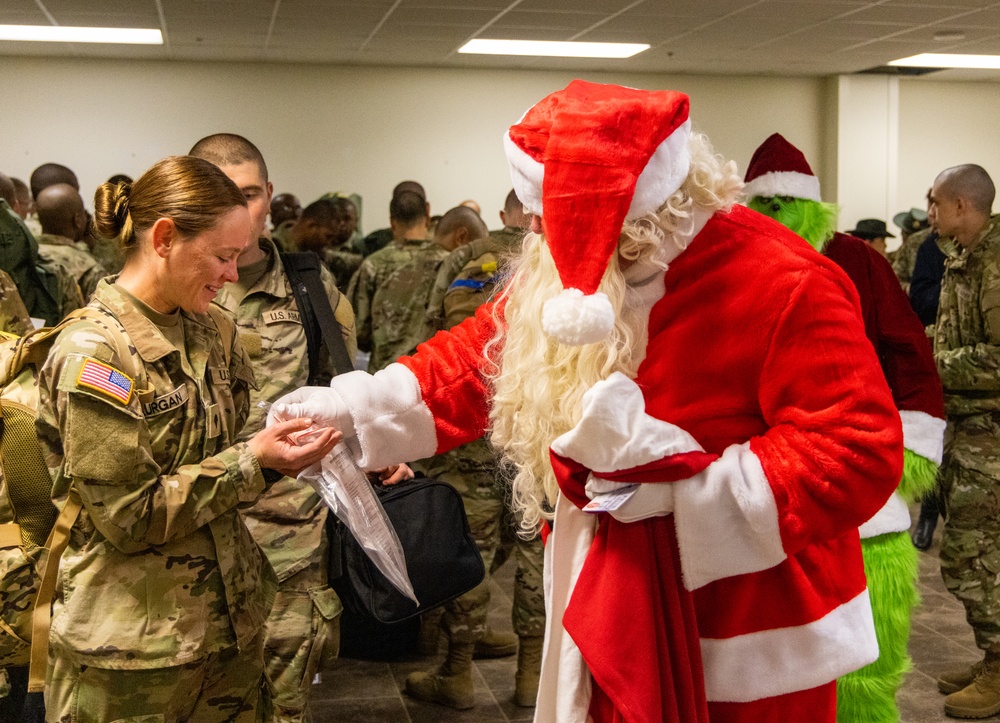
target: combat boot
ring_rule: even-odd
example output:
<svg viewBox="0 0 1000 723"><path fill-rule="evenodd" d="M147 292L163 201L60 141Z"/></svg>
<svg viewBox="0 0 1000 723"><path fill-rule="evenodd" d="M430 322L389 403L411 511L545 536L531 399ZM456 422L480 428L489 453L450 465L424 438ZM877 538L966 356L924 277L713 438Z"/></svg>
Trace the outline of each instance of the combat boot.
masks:
<svg viewBox="0 0 1000 723"><path fill-rule="evenodd" d="M418 653L423 656L433 656L437 654L439 646L442 629L441 625L444 612L444 607L438 607L421 614L417 646Z"/></svg>
<svg viewBox="0 0 1000 723"><path fill-rule="evenodd" d="M474 659L486 659L508 657L518 652L518 638L514 634L497 632L488 626L484 637L475 643Z"/></svg>
<svg viewBox="0 0 1000 723"><path fill-rule="evenodd" d="M474 649L474 642L457 644L450 641L447 657L437 673L425 672L414 672L406 679L405 692L416 699L436 703L459 710L468 709L475 706L474 688L472 674L472 657Z"/></svg>
<svg viewBox="0 0 1000 723"><path fill-rule="evenodd" d="M983 666L983 660L979 662L948 671L939 676L937 680L937 685L940 692L944 694L950 694L961 690L972 684L975 679L982 670Z"/></svg>
<svg viewBox="0 0 1000 723"><path fill-rule="evenodd" d="M947 696L944 700L944 713L951 717L966 719L976 719L990 717L1000 712L1000 653L988 651L979 673L971 684L961 690Z"/></svg>
<svg viewBox="0 0 1000 723"><path fill-rule="evenodd" d="M518 661L515 677L515 701L518 706L527 707L535 706L538 693L543 643L544 638L540 635L530 637L521 637L519 642Z"/></svg>

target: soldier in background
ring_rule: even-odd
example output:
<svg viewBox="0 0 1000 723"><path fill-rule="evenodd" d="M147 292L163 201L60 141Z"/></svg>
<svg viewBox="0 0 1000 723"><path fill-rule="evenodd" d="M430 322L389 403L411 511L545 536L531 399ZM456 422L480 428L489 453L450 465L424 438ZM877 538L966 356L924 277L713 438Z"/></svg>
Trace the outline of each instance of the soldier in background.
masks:
<svg viewBox="0 0 1000 723"><path fill-rule="evenodd" d="M14 211L25 221L35 210L34 202L31 196L30 189L24 181L18 178L10 177L15 189L15 196L14 201L11 205Z"/></svg>
<svg viewBox="0 0 1000 723"><path fill-rule="evenodd" d="M281 251L294 251L290 238L290 232L292 227L302 214L302 208L297 197L289 193L275 194L270 203L270 215L272 227L270 236Z"/></svg>
<svg viewBox="0 0 1000 723"><path fill-rule="evenodd" d="M889 259L894 271L904 290L908 292L919 248L930 232L929 224L926 212L917 208L912 208L908 211L899 213L893 217L893 222L901 229L901 244L899 248L889 254Z"/></svg>
<svg viewBox="0 0 1000 723"><path fill-rule="evenodd" d="M0 270L0 331L19 336L23 336L31 330L32 326L28 312L19 294L16 286L10 276L4 272Z"/></svg>
<svg viewBox="0 0 1000 723"><path fill-rule="evenodd" d="M940 552L942 576L948 589L964 604L977 646L985 652L983 661L941 675L937 687L946 694L944 709L948 716L960 718L985 718L1000 712L1000 585L997 580L997 562L1000 558L1000 497L997 492L1000 475L1000 215L990 215L996 187L984 169L972 164L945 169L936 178L930 194L929 219L941 237L952 240L956 245L946 260L934 339L935 358L945 393L948 428L939 480L945 503L945 523Z"/></svg>
<svg viewBox="0 0 1000 723"><path fill-rule="evenodd" d="M520 706L533 707L537 696L545 621L544 593L542 583L543 555L540 537L526 540L518 535L504 478L498 464L498 457L484 437L435 458L436 466L423 468L427 475L448 481L460 490L486 566L490 576L504 564L512 552L516 553L517 566L513 596L512 623L516 639L496 632L488 627L475 642L473 658L499 657L517 652L518 660L515 678L515 702ZM449 329L471 316L502 284L506 262L518 254L521 242L531 223L531 215L526 212L513 190L507 196L501 216L504 227L453 251L441 266L429 303L428 315L437 321L437 329ZM490 595L488 587L474 589L448 609L445 620L450 640L462 634L461 623L469 621L470 628L484 625ZM460 698L464 680L438 681L435 700ZM425 650L435 651L437 646L436 628L421 630L421 643ZM421 675L412 685L417 690L429 687Z"/></svg>
<svg viewBox="0 0 1000 723"><path fill-rule="evenodd" d="M339 648L340 600L329 585L326 561L327 542L325 527L328 509L311 486L292 477L282 477L274 481L253 506L243 512L248 527L278 577L278 592L267 622L264 645L265 669L274 689L274 722L304 721L312 682L324 657L335 657ZM250 412L239 438L249 438L263 428L268 413L259 403L271 403L290 390L307 383L311 371L316 371L320 384L328 384L335 371L325 346L320 352L318 370L309 370L306 336L301 317L285 268L274 242L264 236L272 189L263 156L251 142L239 135L214 134L197 142L189 154L215 163L244 192L250 212L252 242L237 260L238 280L225 285L214 302L234 317L240 339L250 359L259 388L250 392ZM353 311L324 268L320 277L342 331L350 355L355 351Z"/></svg>
<svg viewBox="0 0 1000 723"><path fill-rule="evenodd" d="M353 250L352 241L357 225L357 211L353 201L345 197L320 198L306 207L288 236L295 249L316 252L333 275L338 289L346 290L352 277L363 261L363 256Z"/></svg>
<svg viewBox="0 0 1000 723"><path fill-rule="evenodd" d="M378 229L370 233L361 240L357 249L361 253L366 257L387 246L393 241L398 241L402 239L395 234L392 225L388 228ZM400 193L407 192L417 194L423 201L427 218L427 234L426 238L430 238L429 226L431 217L430 210L430 205L426 200L426 193L422 185L415 181L402 181L394 187L392 195L393 201Z"/></svg>
<svg viewBox="0 0 1000 723"><path fill-rule="evenodd" d="M42 259L39 254L37 241L20 217L14 212L9 204L14 196L14 187L9 177L0 172L0 268L12 278L27 309L34 325L56 325L65 315L83 305L77 282L61 264Z"/></svg>
<svg viewBox="0 0 1000 723"><path fill-rule="evenodd" d="M91 254L86 244L81 239L86 235L89 219L79 192L68 184L55 184L44 189L38 194L36 202L38 218L43 232L38 238L41 257L62 264L76 280L85 302L89 302L100 280L109 274Z"/></svg>

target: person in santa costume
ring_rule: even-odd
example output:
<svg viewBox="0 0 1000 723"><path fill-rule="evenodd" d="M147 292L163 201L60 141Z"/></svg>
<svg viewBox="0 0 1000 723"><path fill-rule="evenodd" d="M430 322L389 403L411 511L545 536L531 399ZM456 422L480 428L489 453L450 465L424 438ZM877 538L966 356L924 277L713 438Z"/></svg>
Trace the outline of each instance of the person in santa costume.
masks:
<svg viewBox="0 0 1000 723"><path fill-rule="evenodd" d="M907 650L911 612L917 601L918 556L908 533L910 522L908 506L934 488L936 472L942 458L945 426L943 392L928 338L888 262L864 240L835 232L837 206L821 202L819 182L801 151L777 133L765 140L753 155L745 176L748 206L771 217L795 231L847 273L859 294L866 335L876 351L903 423L904 469L897 490L882 509L860 527L861 544L880 653L877 661L838 680L838 722L843 723L895 723L901 718L894 698L911 663Z"/></svg>
<svg viewBox="0 0 1000 723"><path fill-rule="evenodd" d="M439 453L488 433L517 468L511 495L526 530L553 519L545 553L547 631L535 720L541 723L835 721L835 679L874 660L878 654L857 531L891 496L902 466L902 428L875 352L866 341L856 290L842 271L781 225L736 203L743 185L734 165L715 155L705 137L691 131L688 96L674 91L648 91L576 81L534 105L503 139L517 195L538 219L501 294L470 318L373 376L357 372L337 377L329 388L305 387L285 397L275 409L340 427L363 467ZM448 660L439 675L447 683Z"/></svg>

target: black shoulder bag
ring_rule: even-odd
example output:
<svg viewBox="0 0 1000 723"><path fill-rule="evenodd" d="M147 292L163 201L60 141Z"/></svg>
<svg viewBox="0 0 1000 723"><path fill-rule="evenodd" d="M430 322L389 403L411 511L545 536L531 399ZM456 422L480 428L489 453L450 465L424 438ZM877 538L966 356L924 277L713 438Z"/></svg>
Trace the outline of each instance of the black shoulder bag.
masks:
<svg viewBox="0 0 1000 723"><path fill-rule="evenodd" d="M381 503L402 544L408 572L419 606L401 594L377 569L343 523L332 514L327 515L327 530L329 538L329 580L348 612L388 625L409 620L472 589L484 579L485 569L475 541L470 532L461 497L449 484L424 478L376 488ZM338 374L353 369L339 327L320 278L318 257L311 253L287 253L282 258L306 329L311 384L321 339L328 350Z"/></svg>

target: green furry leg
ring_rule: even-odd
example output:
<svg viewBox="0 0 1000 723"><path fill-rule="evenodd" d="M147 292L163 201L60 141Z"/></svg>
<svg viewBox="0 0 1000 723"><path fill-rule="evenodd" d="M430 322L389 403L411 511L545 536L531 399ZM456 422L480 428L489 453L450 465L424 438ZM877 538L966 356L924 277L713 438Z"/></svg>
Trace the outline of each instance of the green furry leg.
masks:
<svg viewBox="0 0 1000 723"><path fill-rule="evenodd" d="M911 664L907 649L911 611L918 601L915 584L918 572L917 553L905 531L862 540L862 549L880 654L875 662L837 680L837 723L898 723L900 714L895 702L896 692Z"/></svg>

